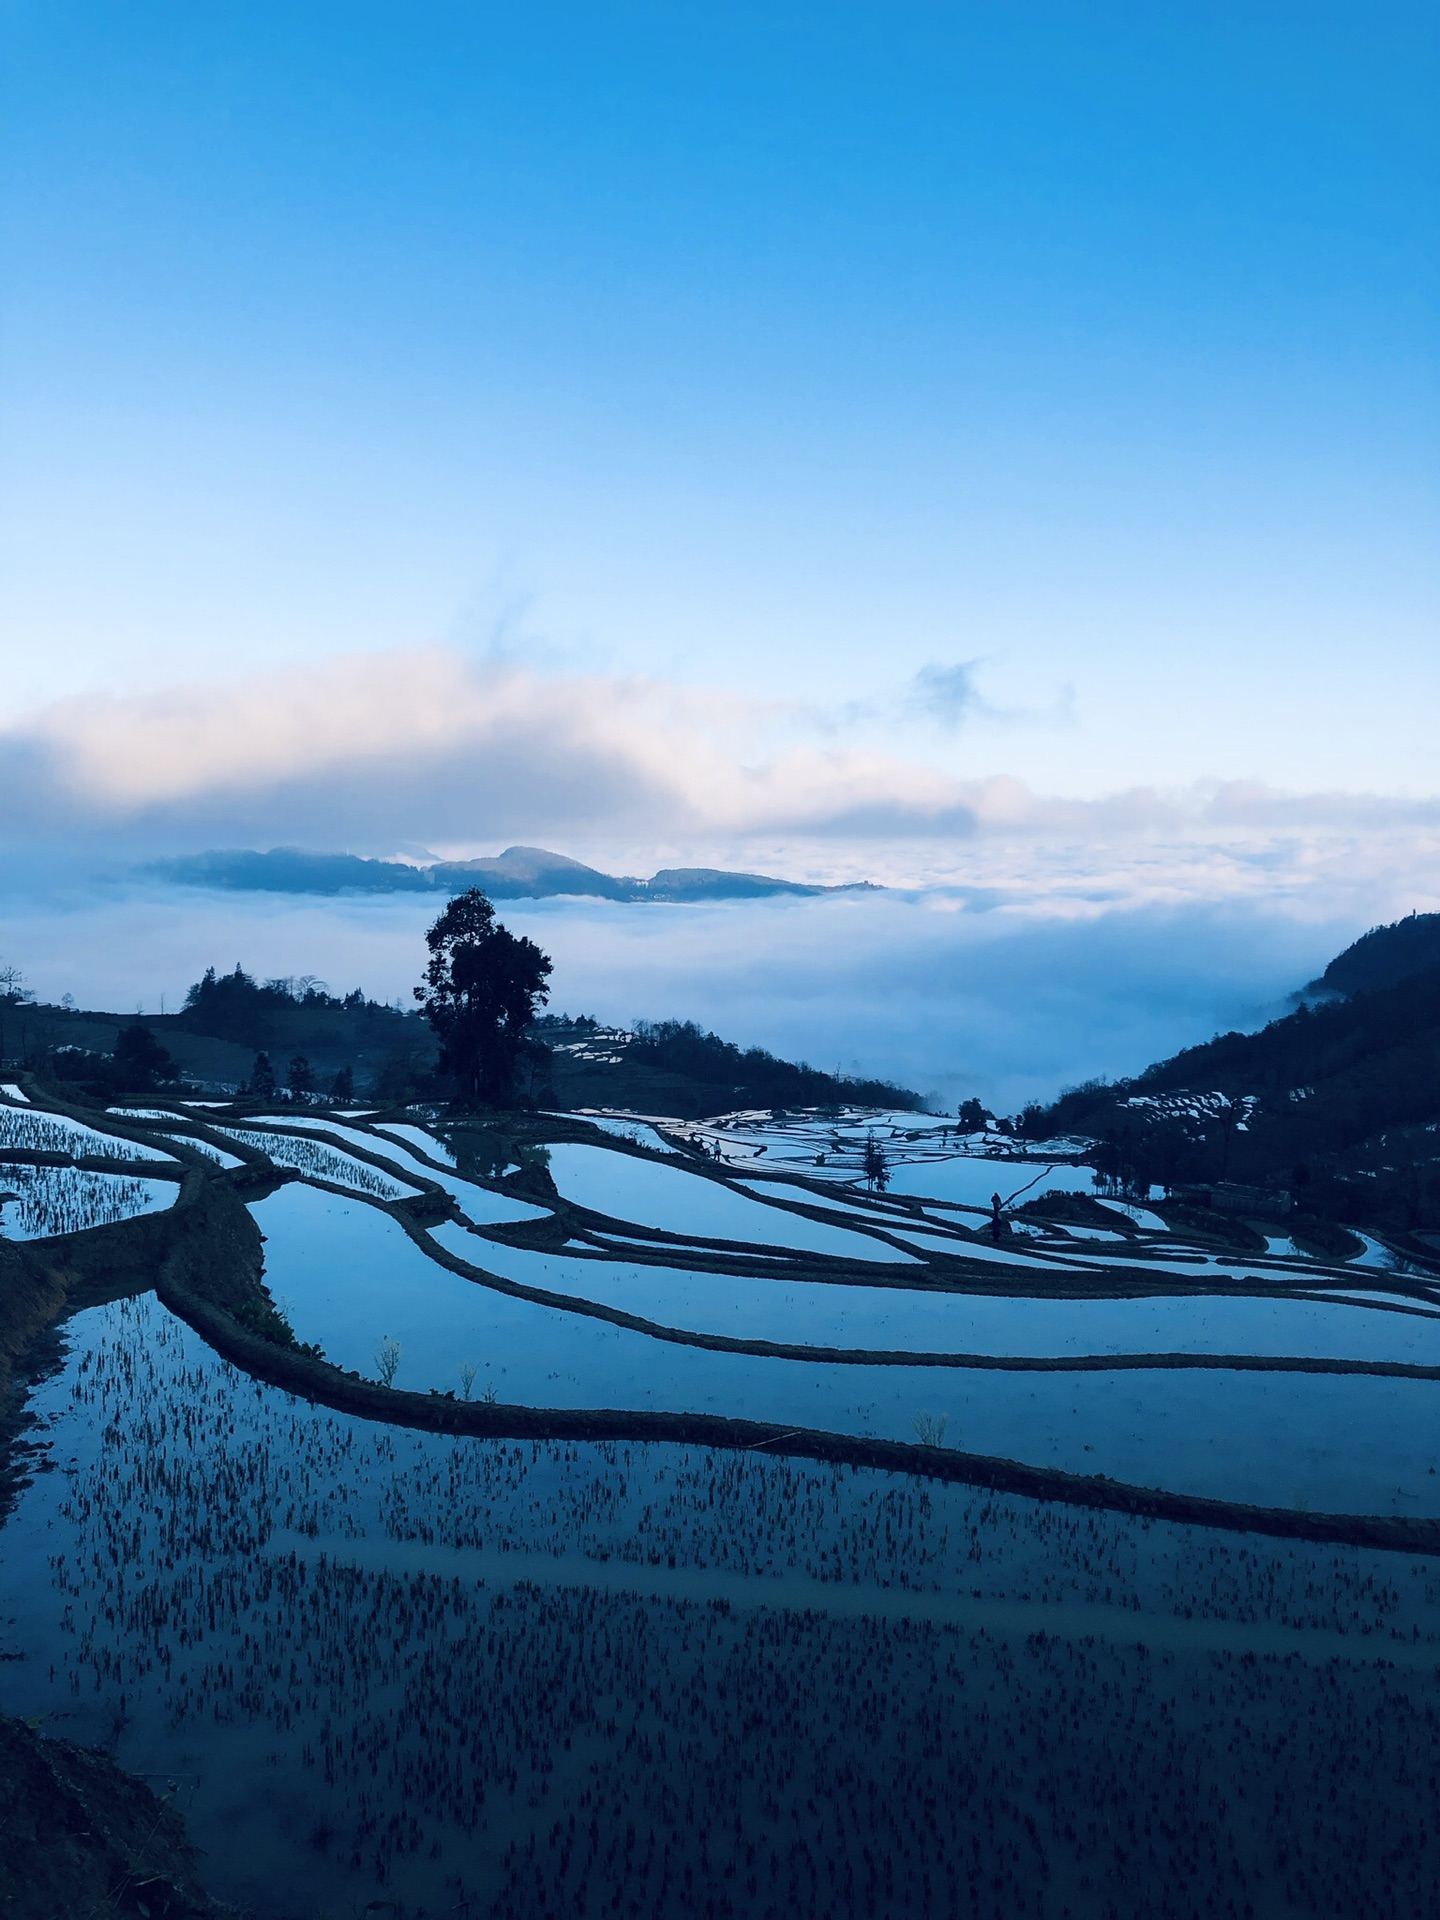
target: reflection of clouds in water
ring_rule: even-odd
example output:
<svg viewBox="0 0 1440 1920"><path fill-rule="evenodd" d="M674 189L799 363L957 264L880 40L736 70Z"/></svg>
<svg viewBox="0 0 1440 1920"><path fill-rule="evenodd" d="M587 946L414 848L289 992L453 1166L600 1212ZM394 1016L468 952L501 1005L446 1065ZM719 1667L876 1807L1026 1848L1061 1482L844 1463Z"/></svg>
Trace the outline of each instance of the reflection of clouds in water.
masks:
<svg viewBox="0 0 1440 1920"><path fill-rule="evenodd" d="M555 958L553 1006L609 1021L690 1017L728 1037L825 1068L888 1075L954 1103L973 1092L1002 1112L1095 1075L1124 1073L1230 1026L1259 1023L1360 929L1355 924L1304 923L1289 914L1241 906L1132 907L1094 903L1084 917L1067 918L1002 906L980 914L936 897L883 894L632 908L580 900L501 903L505 923L538 939ZM11 898L0 941L45 998L71 991L82 1004L160 1011L161 993L172 1012L205 966L243 964L261 976L315 972L341 992L359 984L376 997L409 1001L436 901L420 896L317 899L115 887L58 900Z"/></svg>

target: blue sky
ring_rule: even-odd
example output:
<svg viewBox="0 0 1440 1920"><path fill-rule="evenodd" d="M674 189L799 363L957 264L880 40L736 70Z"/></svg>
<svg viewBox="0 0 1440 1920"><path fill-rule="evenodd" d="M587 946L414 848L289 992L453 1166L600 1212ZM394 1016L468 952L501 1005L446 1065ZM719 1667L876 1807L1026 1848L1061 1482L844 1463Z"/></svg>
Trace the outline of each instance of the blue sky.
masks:
<svg viewBox="0 0 1440 1920"><path fill-rule="evenodd" d="M834 952L834 914L661 915L618 932L587 909L544 921L576 997L607 1018L690 1010L787 1047L1015 1094L1114 1069L1268 1008L1367 923L1440 903L1438 273L1440 15L1425 5L484 6L7 1L0 23L0 851L9 904L0 944L42 991L176 993L212 960L402 991L410 941L372 917L92 891L89 874L195 846L295 844L416 857L538 842L632 873L694 860L900 887Z"/></svg>
<svg viewBox="0 0 1440 1920"><path fill-rule="evenodd" d="M13 0L0 23L4 182L0 379L7 718L22 729L60 696L128 695L424 646L565 676L645 677L803 707L767 721L968 778L1012 773L1044 792L1094 796L1136 784L1249 778L1291 789L1433 793L1436 703L1436 15L1424 6L487 7L95 5ZM935 702L925 670L961 668L964 702Z"/></svg>

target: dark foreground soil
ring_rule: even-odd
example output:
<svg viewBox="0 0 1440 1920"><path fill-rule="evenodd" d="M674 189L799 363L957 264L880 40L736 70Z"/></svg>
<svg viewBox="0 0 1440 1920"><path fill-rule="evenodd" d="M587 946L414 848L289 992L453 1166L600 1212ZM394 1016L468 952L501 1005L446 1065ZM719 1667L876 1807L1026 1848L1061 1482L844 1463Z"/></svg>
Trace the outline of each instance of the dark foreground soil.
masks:
<svg viewBox="0 0 1440 1920"><path fill-rule="evenodd" d="M46 1738L24 1721L0 1716L0 1911L7 1920L86 1920L90 1916L148 1916L150 1920L215 1920L226 1911L210 1901L198 1884L180 1815L144 1782L124 1772L105 1756L63 1740Z"/></svg>
<svg viewBox="0 0 1440 1920"><path fill-rule="evenodd" d="M198 1885L181 1815L143 1781L126 1773L101 1753L46 1736L24 1721L0 1715L0 1920L119 1920L208 1920L229 1911L213 1903ZM55 1324L78 1305L126 1293L148 1282L174 1227L162 1216L153 1216L35 1246L0 1243L0 1513L23 1479L26 1463L24 1396L30 1380L47 1372Z"/></svg>

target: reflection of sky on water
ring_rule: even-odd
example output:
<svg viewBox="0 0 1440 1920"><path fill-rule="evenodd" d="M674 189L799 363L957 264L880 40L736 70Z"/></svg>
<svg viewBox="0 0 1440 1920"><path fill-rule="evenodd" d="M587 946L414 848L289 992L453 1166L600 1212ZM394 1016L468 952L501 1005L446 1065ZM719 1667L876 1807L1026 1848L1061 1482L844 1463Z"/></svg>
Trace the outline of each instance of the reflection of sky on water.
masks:
<svg viewBox="0 0 1440 1920"><path fill-rule="evenodd" d="M241 1143L265 1153L274 1164L387 1200L415 1197L420 1190L401 1182L369 1164L339 1150L322 1139L225 1124L218 1129Z"/></svg>
<svg viewBox="0 0 1440 1920"><path fill-rule="evenodd" d="M1092 1353L1173 1352L1399 1360L1440 1366L1440 1316L1377 1312L1299 1299L1198 1295L1132 1299L1071 1299L930 1292L906 1285L866 1286L712 1273L532 1251L490 1242L448 1225L429 1230L439 1244L477 1266L532 1287L593 1300L670 1327L785 1343L896 1350L1042 1356Z"/></svg>
<svg viewBox="0 0 1440 1920"><path fill-rule="evenodd" d="M710 1626L785 1640L785 1681L834 1699L833 1657L812 1667L811 1610L880 1620L948 1620L1022 1662L1035 1632L1074 1643L1085 1661L1200 1649L1299 1657L1263 1667L1243 1710L1252 1731L1284 1676L1314 1672L1313 1699L1334 1699L1336 1656L1347 1693L1384 1661L1390 1725L1423 1724L1423 1713L1396 1712L1395 1683L1435 1665L1435 1607L1426 1585L1384 1554L1222 1535L860 1470L674 1445L466 1441L354 1419L246 1379L148 1297L81 1312L67 1326L65 1363L30 1396L41 1445L55 1467L22 1487L0 1537L0 1618L6 1623L0 1704L147 1774L173 1782L214 1891L261 1913L358 1911L377 1891L370 1857L349 1868L350 1834L367 1799L382 1819L417 1808L456 1846L434 1794L416 1790L434 1772L437 1684L451 1701L476 1669L482 1693L463 1700L444 1745L471 1732L502 1776L523 1731L549 1736L554 1724L511 1717L531 1704L570 1700L577 1672L613 1677L631 1658L681 1711L670 1727L700 1737L708 1710L686 1721L684 1702L699 1667L723 1665L735 1642L701 1637L691 1667L674 1667L675 1644ZM527 1774L516 1796L491 1776L480 1855L551 1821L567 1781L558 1738L535 1738L551 1794L526 1823ZM876 1697L911 1730L917 1708L936 1704L930 1661L913 1671L891 1659L918 1636L907 1626L900 1637L859 1641ZM405 1857L389 1890L444 1912L463 1849L433 1867L425 1846ZM557 1666L535 1661L533 1583L574 1597L551 1643L570 1689L534 1684ZM633 1715L604 1743L605 1698L587 1726L614 1781L635 1747ZM1282 1694L1265 1746L1288 1773L1295 1702ZM385 1568L400 1577L389 1589L354 1589L351 1568ZM1023 1770L1036 1717L1022 1705L1013 1724ZM851 1739L873 1740L870 1711L841 1721ZM692 1603L674 1614L636 1604L636 1594ZM313 1761L329 1729L339 1777ZM322 1818L339 1830L327 1852L311 1837ZM1035 1677L1053 1680L1055 1653L1042 1646ZM653 1760L641 1786L659 1788L669 1763ZM587 1738L578 1777L588 1787L594 1747Z"/></svg>
<svg viewBox="0 0 1440 1920"><path fill-rule="evenodd" d="M1003 1204L1061 1191L1093 1193L1095 1176L1090 1167L956 1156L948 1159L895 1165L890 1172L889 1191L903 1195L989 1210L993 1193L999 1192Z"/></svg>
<svg viewBox="0 0 1440 1920"><path fill-rule="evenodd" d="M377 1122L377 1130L416 1148L445 1165L454 1167L456 1163L454 1152L443 1140L419 1127L409 1123Z"/></svg>
<svg viewBox="0 0 1440 1920"><path fill-rule="evenodd" d="M592 1126L615 1137L622 1138L656 1151L672 1154L675 1150L655 1126L640 1120L601 1114L576 1112L569 1114L560 1114L560 1118L573 1120Z"/></svg>
<svg viewBox="0 0 1440 1920"><path fill-rule="evenodd" d="M909 1440L917 1413L949 1414L949 1442L965 1449L1124 1480L1270 1504L1289 1505L1300 1489L1315 1507L1352 1511L1440 1513L1440 1436L1430 1418L1434 1384L1370 1378L1164 1371L1090 1374L1005 1374L918 1367L845 1366L727 1354L682 1346L505 1296L437 1268L398 1226L370 1207L299 1187L286 1187L253 1209L266 1236L267 1281L303 1340L319 1340L332 1362L374 1378L376 1345L386 1335L402 1343L397 1387L459 1391L459 1365L476 1365L479 1391L492 1382L500 1400L555 1407L599 1406L715 1413Z"/></svg>
<svg viewBox="0 0 1440 1920"><path fill-rule="evenodd" d="M319 1137L339 1140L377 1157L386 1158L403 1171L422 1176L454 1197L468 1221L476 1225L495 1225L549 1217L549 1210L510 1196L498 1194L445 1169L422 1162L404 1145L338 1122L300 1118L284 1122L288 1125L302 1127ZM404 1133L436 1158L454 1160L448 1149L417 1126L387 1127L386 1133Z"/></svg>
<svg viewBox="0 0 1440 1920"><path fill-rule="evenodd" d="M616 1218L678 1234L775 1246L856 1260L902 1262L911 1257L871 1237L814 1221L752 1199L717 1180L687 1170L588 1145L565 1142L548 1147L551 1174L559 1193L577 1204Z"/></svg>
<svg viewBox="0 0 1440 1920"><path fill-rule="evenodd" d="M174 1156L154 1146L98 1131L66 1115L32 1107L0 1107L0 1148L26 1152L59 1152L79 1157L86 1156L174 1162Z"/></svg>
<svg viewBox="0 0 1440 1920"><path fill-rule="evenodd" d="M793 1181L757 1178L736 1178L732 1172L730 1176L736 1186L761 1198L773 1197L869 1221L888 1228L913 1217L906 1210L887 1208L867 1195L836 1190L817 1193Z"/></svg>
<svg viewBox="0 0 1440 1920"><path fill-rule="evenodd" d="M229 1152L210 1141L194 1135L167 1133L165 1137L175 1140L227 1170L242 1166L246 1163L241 1157Z"/></svg>
<svg viewBox="0 0 1440 1920"><path fill-rule="evenodd" d="M34 1240L118 1223L123 1220L163 1210L173 1205L180 1191L178 1182L54 1166L33 1167L13 1162L0 1168L0 1196L14 1195L0 1200L0 1237L12 1240Z"/></svg>

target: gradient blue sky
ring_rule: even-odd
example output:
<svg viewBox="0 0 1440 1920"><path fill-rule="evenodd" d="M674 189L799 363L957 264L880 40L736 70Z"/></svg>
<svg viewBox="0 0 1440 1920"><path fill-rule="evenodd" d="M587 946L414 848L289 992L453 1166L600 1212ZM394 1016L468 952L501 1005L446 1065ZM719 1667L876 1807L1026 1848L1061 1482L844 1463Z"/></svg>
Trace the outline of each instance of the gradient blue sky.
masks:
<svg viewBox="0 0 1440 1920"><path fill-rule="evenodd" d="M22 739L56 698L273 674L353 655L433 646L566 678L642 676L806 708L766 720L963 778L1012 773L1045 793L1084 795L1216 776L1294 789L1436 793L1437 609L1437 12L1427 5L494 6L8 2L1 17L0 505L5 718Z"/></svg>
<svg viewBox="0 0 1440 1920"><path fill-rule="evenodd" d="M516 909L555 951L557 1002L615 1018L692 1012L741 1038L1008 1104L1263 1016L1368 923L1440 904L1438 274L1440 14L1409 4L614 6L5 0L0 39L0 948L41 993L153 1006L217 962L403 993L416 968L418 907L205 897L126 878L139 858L214 844L457 853L537 841L630 873L694 861L893 884L896 893L760 909Z"/></svg>

